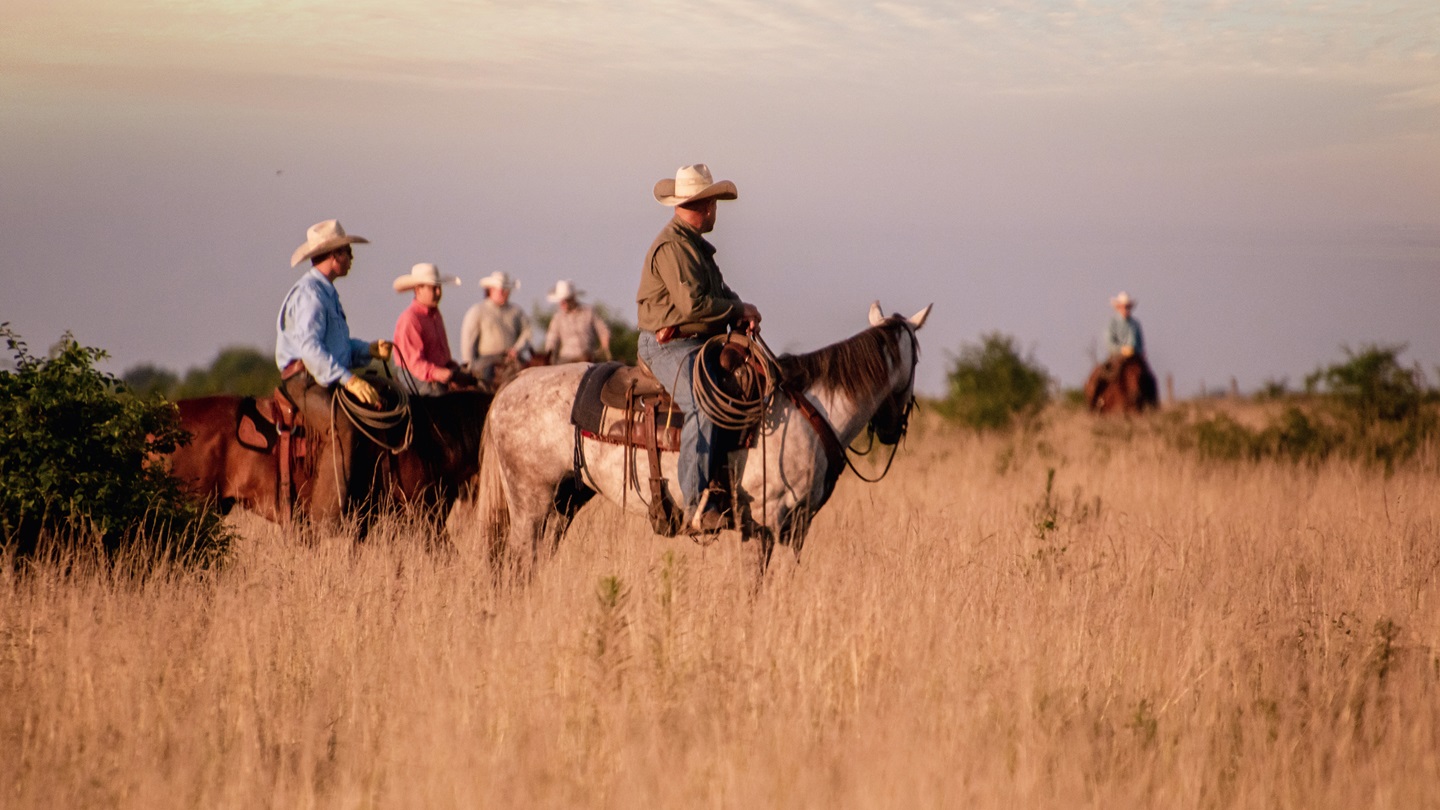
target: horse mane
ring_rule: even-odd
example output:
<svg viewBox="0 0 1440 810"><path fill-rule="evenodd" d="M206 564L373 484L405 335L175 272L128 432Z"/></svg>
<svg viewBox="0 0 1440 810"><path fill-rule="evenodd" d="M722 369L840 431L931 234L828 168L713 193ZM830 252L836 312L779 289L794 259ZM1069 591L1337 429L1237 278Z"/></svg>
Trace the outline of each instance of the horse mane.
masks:
<svg viewBox="0 0 1440 810"><path fill-rule="evenodd" d="M821 385L858 400L868 393L888 387L893 366L900 361L900 335L906 331L898 318L892 317L880 325L871 327L849 338L808 353L796 355L786 354L777 358L781 371L782 384L802 391L812 385Z"/></svg>

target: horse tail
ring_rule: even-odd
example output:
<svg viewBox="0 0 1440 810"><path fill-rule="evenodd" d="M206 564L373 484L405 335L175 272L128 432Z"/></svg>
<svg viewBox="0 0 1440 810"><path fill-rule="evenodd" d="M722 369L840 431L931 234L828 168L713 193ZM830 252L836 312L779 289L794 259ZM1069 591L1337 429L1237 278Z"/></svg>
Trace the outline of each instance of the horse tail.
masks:
<svg viewBox="0 0 1440 810"><path fill-rule="evenodd" d="M480 467L476 489L477 514L482 538L488 546L492 570L498 574L504 562L504 553L510 522L509 505L505 490L501 456L494 430L487 424L482 431L480 457Z"/></svg>

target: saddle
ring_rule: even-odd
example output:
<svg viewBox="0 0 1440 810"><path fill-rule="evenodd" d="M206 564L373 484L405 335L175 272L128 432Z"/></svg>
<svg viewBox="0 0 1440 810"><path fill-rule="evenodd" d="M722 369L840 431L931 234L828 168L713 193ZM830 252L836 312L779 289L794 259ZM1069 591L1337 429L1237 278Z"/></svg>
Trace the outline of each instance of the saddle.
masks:
<svg viewBox="0 0 1440 810"><path fill-rule="evenodd" d="M236 438L240 445L250 450L273 456L277 467L278 476L279 513L285 520L289 520L299 483L309 479L310 471L308 445L303 417L299 409L280 388L276 388L271 396L262 398L242 397L238 410Z"/></svg>
<svg viewBox="0 0 1440 810"><path fill-rule="evenodd" d="M676 408L670 396L648 368L641 366L629 366L613 361L592 366L583 377L572 409L571 420L584 436L598 441L632 447L647 447L654 444L659 451L677 452L684 414Z"/></svg>

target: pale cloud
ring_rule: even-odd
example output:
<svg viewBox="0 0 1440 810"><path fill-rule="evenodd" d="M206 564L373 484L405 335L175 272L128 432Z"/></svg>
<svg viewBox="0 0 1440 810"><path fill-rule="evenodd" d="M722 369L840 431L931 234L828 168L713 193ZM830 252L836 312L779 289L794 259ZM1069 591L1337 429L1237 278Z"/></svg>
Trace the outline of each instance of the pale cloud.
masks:
<svg viewBox="0 0 1440 810"><path fill-rule="evenodd" d="M231 0L197 3L168 0L13 0L0 40L6 74L72 67L185 67L219 71L369 77L379 80L565 82L585 86L684 66L699 76L851 76L862 81L892 71L910 70L945 81L976 81L998 90L1026 90L1131 78L1212 73L1307 76L1350 82L1427 83L1440 68L1440 4L1333 2L1319 4L1269 3L1047 2L1016 0L966 8L938 0L887 0L871 3L806 0L739 0L710 4L680 4L647 0L543 0L393 3L376 0Z"/></svg>

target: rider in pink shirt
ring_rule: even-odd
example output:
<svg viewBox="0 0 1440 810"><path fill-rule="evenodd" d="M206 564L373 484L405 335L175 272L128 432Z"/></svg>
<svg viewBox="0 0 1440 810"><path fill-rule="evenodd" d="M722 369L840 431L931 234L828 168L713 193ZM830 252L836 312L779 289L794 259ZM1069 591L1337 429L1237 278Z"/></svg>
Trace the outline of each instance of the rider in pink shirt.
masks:
<svg viewBox="0 0 1440 810"><path fill-rule="evenodd" d="M417 394L431 396L443 394L450 384L473 384L473 378L462 370L452 357L443 317L438 308L445 283L460 283L458 278L441 274L433 263L415 264L410 273L396 279L392 285L397 292L414 289L414 299L397 320L394 336L395 361L402 384Z"/></svg>

